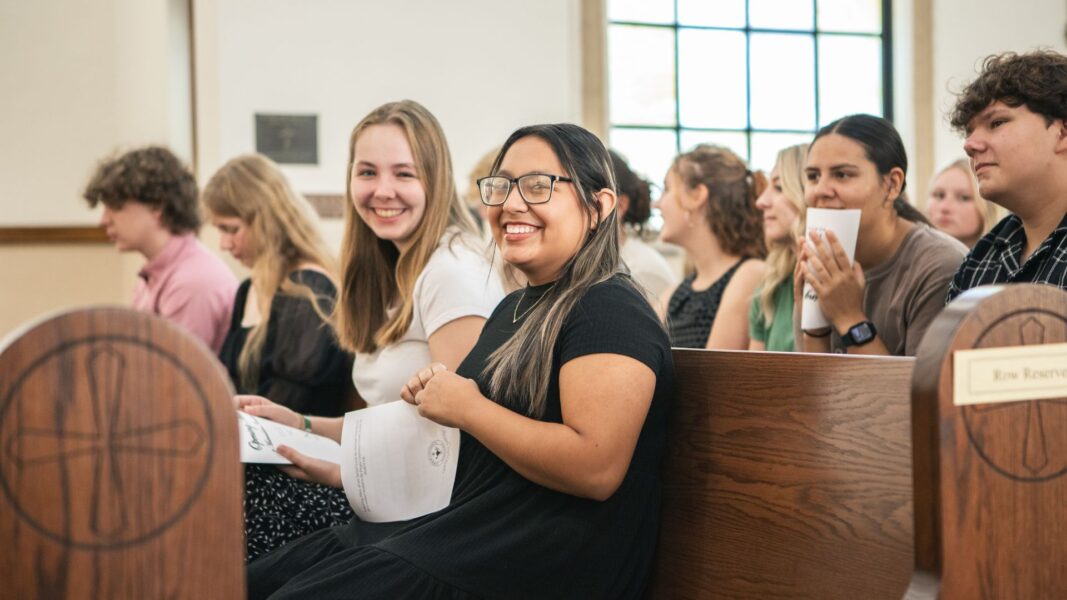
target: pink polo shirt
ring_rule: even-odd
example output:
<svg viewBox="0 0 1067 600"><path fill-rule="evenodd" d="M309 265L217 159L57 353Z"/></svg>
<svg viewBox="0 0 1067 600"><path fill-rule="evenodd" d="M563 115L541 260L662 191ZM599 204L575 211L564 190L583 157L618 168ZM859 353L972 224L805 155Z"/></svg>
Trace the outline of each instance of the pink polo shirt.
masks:
<svg viewBox="0 0 1067 600"><path fill-rule="evenodd" d="M132 303L134 309L159 315L181 325L205 342L217 355L229 326L230 317L238 283L234 275L221 259L209 251L193 234L173 235L158 255L146 263L140 272Z"/></svg>

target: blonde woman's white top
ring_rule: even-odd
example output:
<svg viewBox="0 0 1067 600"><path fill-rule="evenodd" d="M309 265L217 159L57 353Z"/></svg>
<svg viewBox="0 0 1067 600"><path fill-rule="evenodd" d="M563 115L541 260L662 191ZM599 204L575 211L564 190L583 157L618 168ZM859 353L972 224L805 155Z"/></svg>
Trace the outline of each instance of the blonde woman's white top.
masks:
<svg viewBox="0 0 1067 600"><path fill-rule="evenodd" d="M492 269L488 256L479 249L482 244L475 238L455 237L452 232L448 232L416 281L414 289L414 311L410 327L401 339L372 353L356 353L353 369L353 382L361 397L371 406L399 400L401 387L420 369L431 363L428 340L433 333L451 321L468 316L488 317L504 295L498 274Z"/></svg>

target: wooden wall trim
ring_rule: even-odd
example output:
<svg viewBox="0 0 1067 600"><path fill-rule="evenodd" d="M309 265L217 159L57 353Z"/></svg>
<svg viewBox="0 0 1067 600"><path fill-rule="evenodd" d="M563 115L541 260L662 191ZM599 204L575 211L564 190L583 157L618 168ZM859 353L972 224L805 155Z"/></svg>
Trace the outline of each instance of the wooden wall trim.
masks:
<svg viewBox="0 0 1067 600"><path fill-rule="evenodd" d="M98 226L35 227L0 227L0 244L49 244L82 243L107 244L109 240L104 229Z"/></svg>
<svg viewBox="0 0 1067 600"><path fill-rule="evenodd" d="M607 27L607 21L605 0L581 0L581 53L582 57L581 84L582 121L584 126L607 143L608 135Z"/></svg>
<svg viewBox="0 0 1067 600"><path fill-rule="evenodd" d="M921 210L925 210L928 187L932 179L935 167L935 101L933 55L933 0L913 0L913 59L912 63L913 107L915 138L914 156L912 158L914 173L912 196L912 204Z"/></svg>

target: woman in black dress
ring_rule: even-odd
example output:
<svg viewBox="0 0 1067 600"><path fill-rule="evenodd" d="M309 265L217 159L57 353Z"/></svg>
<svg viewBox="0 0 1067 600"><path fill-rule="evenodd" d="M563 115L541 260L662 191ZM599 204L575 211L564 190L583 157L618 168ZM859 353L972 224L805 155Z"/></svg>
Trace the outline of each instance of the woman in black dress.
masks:
<svg viewBox="0 0 1067 600"><path fill-rule="evenodd" d="M402 398L417 405L422 416L463 430L456 481L450 506L383 535L360 521L302 538L248 566L250 598L418 598L422 597L601 598L641 597L649 573L659 528L660 478L673 376L668 336L648 303L620 268L615 187L608 152L595 136L576 125L543 125L520 129L506 141L490 176L480 180L482 199L489 207L489 222L502 257L529 278L529 286L506 297L489 318L476 346L454 373L436 363L421 370L404 388ZM311 479L337 478L337 466L297 455L293 460Z"/></svg>
<svg viewBox="0 0 1067 600"><path fill-rule="evenodd" d="M264 155L250 154L230 160L212 177L201 195L220 234L220 246L251 270L251 276L238 287L230 327L219 354L239 394L261 395L302 414L333 416L342 414L351 392L351 356L339 347L328 316L333 311L337 290L334 282L336 265L314 223L312 209L302 197L294 193L278 167ZM272 465L246 465L246 542L250 559L285 542L315 530L348 521L353 515L342 492L326 486L290 486L287 477ZM278 503L284 503L288 519L278 519Z"/></svg>

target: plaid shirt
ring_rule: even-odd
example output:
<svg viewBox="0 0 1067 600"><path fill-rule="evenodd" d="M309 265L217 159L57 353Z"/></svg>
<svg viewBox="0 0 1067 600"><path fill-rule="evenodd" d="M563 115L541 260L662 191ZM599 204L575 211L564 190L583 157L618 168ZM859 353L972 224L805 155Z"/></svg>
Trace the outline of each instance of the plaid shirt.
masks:
<svg viewBox="0 0 1067 600"><path fill-rule="evenodd" d="M1026 236L1021 219L1015 215L1010 215L998 224L978 242L958 270L950 283L947 301L951 301L964 291L978 286L1009 283L1035 283L1052 285L1067 290L1067 215L1024 264L1020 265L1023 250L1026 244Z"/></svg>

